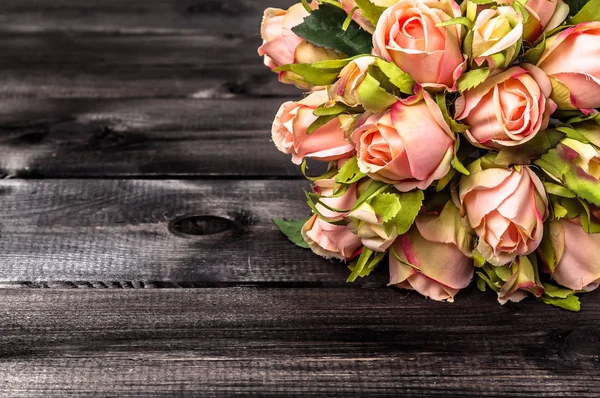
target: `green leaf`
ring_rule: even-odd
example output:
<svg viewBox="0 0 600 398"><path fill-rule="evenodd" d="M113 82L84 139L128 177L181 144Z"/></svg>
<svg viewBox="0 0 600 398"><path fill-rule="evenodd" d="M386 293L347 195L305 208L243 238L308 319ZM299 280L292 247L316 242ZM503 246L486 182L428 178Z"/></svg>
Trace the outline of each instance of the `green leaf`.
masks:
<svg viewBox="0 0 600 398"><path fill-rule="evenodd" d="M548 182L544 182L544 186L546 190L549 194L561 197L568 198L575 198L576 196L574 193L567 188L563 186L554 183Z"/></svg>
<svg viewBox="0 0 600 398"><path fill-rule="evenodd" d="M478 268L480 268L484 267L487 261L483 255L478 249L474 249L472 253L474 261L474 266Z"/></svg>
<svg viewBox="0 0 600 398"><path fill-rule="evenodd" d="M457 169L451 168L449 172L441 179L437 182L436 188L436 192L440 192L446 188L450 183L457 173Z"/></svg>
<svg viewBox="0 0 600 398"><path fill-rule="evenodd" d="M383 193L376 196L371 200L369 204L374 210L377 215L381 217L384 223L388 222L395 218L402 208L402 206L399 198L397 195L389 193Z"/></svg>
<svg viewBox="0 0 600 398"><path fill-rule="evenodd" d="M403 71L399 68L394 63L385 61L385 60L378 58L376 61L376 65L381 71L389 80L391 84L398 88L402 93L410 95L414 94L414 87L415 83L409 74Z"/></svg>
<svg viewBox="0 0 600 398"><path fill-rule="evenodd" d="M374 196L384 192L388 189L391 185L378 181L372 180L369 185L366 189L359 197L351 210L356 210L364 203L369 200Z"/></svg>
<svg viewBox="0 0 600 398"><path fill-rule="evenodd" d="M458 17L442 22L438 23L434 26L438 27L442 27L460 24L466 27L468 31L472 29L474 24L473 21L466 17Z"/></svg>
<svg viewBox="0 0 600 398"><path fill-rule="evenodd" d="M399 199L401 205L401 209L391 222L396 226L398 235L402 235L409 231L413 224L423 205L424 197L424 192L420 190L416 190L411 192L401 194Z"/></svg>
<svg viewBox="0 0 600 398"><path fill-rule="evenodd" d="M486 292L486 281L481 278L477 277L479 278L476 278L476 284L478 289L482 292Z"/></svg>
<svg viewBox="0 0 600 398"><path fill-rule="evenodd" d="M375 252L365 247L364 247L362 252L360 256L349 268L352 272L346 281L349 283L355 282L358 277L365 277L369 275L383 259L386 253Z"/></svg>
<svg viewBox="0 0 600 398"><path fill-rule="evenodd" d="M557 265L557 261L556 254L553 243L552 238L551 231L548 224L544 226L544 236L539 247L538 252L543 262L547 265L549 270L552 275Z"/></svg>
<svg viewBox="0 0 600 398"><path fill-rule="evenodd" d="M306 17L302 23L292 29L295 34L315 45L336 50L337 51L352 56L363 54L371 54L373 46L372 41L372 35L362 29L356 22L352 21L346 30L343 29L347 15L344 10L329 4L321 4L318 9L312 12L310 16Z"/></svg>
<svg viewBox="0 0 600 398"><path fill-rule="evenodd" d="M351 108L346 105L342 103L337 103L331 106L322 105L313 112L314 115L319 117L322 116L337 116L347 111Z"/></svg>
<svg viewBox="0 0 600 398"><path fill-rule="evenodd" d="M336 183L341 184L352 184L359 181L367 175L363 173L359 169L357 157L355 156L346 162L339 171L335 178Z"/></svg>
<svg viewBox="0 0 600 398"><path fill-rule="evenodd" d="M298 246L306 249L310 248L308 244L304 241L301 232L303 227L309 219L298 220L296 221L292 221L281 219L274 219L273 221L279 228L284 235L292 242Z"/></svg>
<svg viewBox="0 0 600 398"><path fill-rule="evenodd" d="M541 58L546 48L546 36L544 32L540 43L526 52L524 56L525 60L529 63L536 65Z"/></svg>
<svg viewBox="0 0 600 398"><path fill-rule="evenodd" d="M288 64L272 69L276 72L281 72L290 71L302 77L305 82L318 86L323 86L330 85L336 82L341 68L337 69L328 69L315 67L314 64Z"/></svg>
<svg viewBox="0 0 600 398"><path fill-rule="evenodd" d="M446 95L444 94L437 94L436 97L436 102L441 111L445 121L450 127L452 131L456 133L461 132L468 131L469 127L454 120L451 116L447 106Z"/></svg>
<svg viewBox="0 0 600 398"><path fill-rule="evenodd" d="M574 295L571 295L566 298L558 298L546 296L542 296L540 299L543 303L561 308L567 310L575 312L579 312L581 309L581 305L580 301L578 297Z"/></svg>
<svg viewBox="0 0 600 398"><path fill-rule="evenodd" d="M307 129L307 134L311 134L331 121L337 117L337 115L328 115L326 116L321 116L316 119Z"/></svg>
<svg viewBox="0 0 600 398"><path fill-rule="evenodd" d="M367 73L363 81L358 87L356 94L358 101L367 111L377 113L382 112L386 110L398 101L398 98L391 94L381 87L381 83L369 73Z"/></svg>
<svg viewBox="0 0 600 398"><path fill-rule="evenodd" d="M458 91L461 93L474 88L478 86L484 82L489 76L491 72L489 68L481 68L472 70L464 74L459 78L458 83Z"/></svg>
<svg viewBox="0 0 600 398"><path fill-rule="evenodd" d="M553 129L538 133L531 141L517 147L508 147L501 150L495 160L498 165L508 166L513 165L529 165L533 160L538 158L557 146L561 140L565 137L565 134L557 130Z"/></svg>
<svg viewBox="0 0 600 398"><path fill-rule="evenodd" d="M347 30L353 20L353 16L355 12L359 9L358 7L354 7L348 14L342 26L342 28L345 32Z"/></svg>
<svg viewBox="0 0 600 398"><path fill-rule="evenodd" d="M600 21L600 0L589 0L580 10L577 14L568 20L568 23L574 25L586 22Z"/></svg>
<svg viewBox="0 0 600 398"><path fill-rule="evenodd" d="M569 296L575 293L573 290L558 287L550 284L544 283L545 292L545 296L546 295L553 298L560 298L565 299Z"/></svg>
<svg viewBox="0 0 600 398"><path fill-rule="evenodd" d="M459 159L457 155L460 145L460 139L461 138L457 137L454 144L454 157L452 161L451 162L452 167L459 172L464 175L468 176L471 174L470 172L463 164Z"/></svg>
<svg viewBox="0 0 600 398"><path fill-rule="evenodd" d="M562 181L568 189L575 193L578 197L598 206L600 206L600 181L585 172L573 162L573 151L569 148L563 145L559 145L556 149L552 149L538 160L535 163L551 176Z"/></svg>
<svg viewBox="0 0 600 398"><path fill-rule="evenodd" d="M580 213L581 219L580 217L581 224L584 230L585 231L590 234L600 234L600 220L598 220L593 216L592 216L589 204L582 200L579 200L579 204L584 210L585 214Z"/></svg>
<svg viewBox="0 0 600 398"><path fill-rule="evenodd" d="M379 19L386 8L375 5L371 1L367 0L355 0L356 5L359 7L362 12L362 15L374 26L376 26Z"/></svg>

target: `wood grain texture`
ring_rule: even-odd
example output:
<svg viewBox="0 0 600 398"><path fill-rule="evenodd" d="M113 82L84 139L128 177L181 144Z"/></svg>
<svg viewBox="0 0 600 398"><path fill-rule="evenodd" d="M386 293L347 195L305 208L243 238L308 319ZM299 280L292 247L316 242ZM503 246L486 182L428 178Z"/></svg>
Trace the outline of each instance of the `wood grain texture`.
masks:
<svg viewBox="0 0 600 398"><path fill-rule="evenodd" d="M27 33L46 32L67 32L76 33L95 32L168 34L181 32L186 33L211 34L215 32L234 34L241 32L245 34L257 35L257 19L267 7L289 8L296 0L130 0L126 2L119 0L3 0L0 6L0 30L7 32Z"/></svg>
<svg viewBox="0 0 600 398"><path fill-rule="evenodd" d="M527 301L514 307L499 307L491 297L474 292L463 294L456 305L436 303L392 289L273 289L235 288L225 289L129 291L96 291L24 290L3 291L0 308L0 394L13 397L113 396L138 397L255 394L263 396L290 395L346 396L387 395L403 396L484 397L595 397L600 386L597 376L600 347L600 301L586 296L586 318Z"/></svg>
<svg viewBox="0 0 600 398"><path fill-rule="evenodd" d="M261 40L254 34L250 37L214 33L209 35L197 34L163 35L127 34L123 35L87 33L77 34L60 32L31 34L7 33L0 38L0 67L3 73L0 79L0 98L29 97L40 98L230 98L300 96L300 91L292 86L279 83L276 75L263 65L257 53ZM257 20L251 29L256 34L261 17L255 16Z"/></svg>
<svg viewBox="0 0 600 398"><path fill-rule="evenodd" d="M263 65L256 50L261 42L259 31L263 8L270 6L288 7L293 1L252 1L248 0L208 1L173 0L129 1L125 4L118 0L90 1L55 1L51 2L6 0L0 5L0 67L3 72L0 78L0 97L103 98L178 97L223 98L258 96L286 96L299 94L295 88L278 83L276 76Z"/></svg>
<svg viewBox="0 0 600 398"><path fill-rule="evenodd" d="M0 102L0 175L23 178L122 177L150 177L173 176L179 177L232 176L295 177L301 176L299 168L291 163L288 156L279 153L270 140L270 127L282 99L248 100L146 99L136 100L96 100L8 99Z"/></svg>
<svg viewBox="0 0 600 398"><path fill-rule="evenodd" d="M227 283L304 283L343 286L349 272L343 265L320 259L308 250L297 248L284 237L272 222L273 218L299 219L310 215L302 190L307 185L300 181L218 181L54 180L38 181L0 180L0 280L7 282L47 281L94 282L129 281L147 284L170 282L184 286ZM372 278L360 283L384 285L386 281L385 269L380 278Z"/></svg>

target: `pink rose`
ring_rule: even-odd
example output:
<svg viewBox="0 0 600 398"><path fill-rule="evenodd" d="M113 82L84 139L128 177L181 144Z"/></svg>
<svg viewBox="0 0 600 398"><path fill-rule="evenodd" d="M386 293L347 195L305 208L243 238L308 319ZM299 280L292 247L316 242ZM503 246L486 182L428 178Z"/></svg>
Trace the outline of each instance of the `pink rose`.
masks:
<svg viewBox="0 0 600 398"><path fill-rule="evenodd" d="M409 106L398 101L388 112L370 115L352 134L351 139L356 147L360 170L376 180L395 185L399 191L406 192L416 188L425 189L435 180L440 179L450 171L453 154L454 137L443 117L440 110L426 93L425 100Z"/></svg>
<svg viewBox="0 0 600 398"><path fill-rule="evenodd" d="M562 0L530 0L526 2L525 7L529 13L530 17L525 25L524 39L532 43L536 41L544 32L547 32L559 26L568 16L570 10L568 5ZM512 6L514 2L513 0L498 1L499 4L508 4Z"/></svg>
<svg viewBox="0 0 600 398"><path fill-rule="evenodd" d="M351 185L341 196L334 195L335 179L331 178L332 179L323 179L315 181L313 190L323 197L316 204L316 208L322 216L334 222L341 221L345 219L357 200L357 184ZM342 161L338 163L343 163Z"/></svg>
<svg viewBox="0 0 600 398"><path fill-rule="evenodd" d="M572 220L562 219L563 220L552 222L550 225L549 232L556 259L556 266L552 277L561 285L570 289L578 291L582 290L587 291L595 290L600 285L600 234L587 234L577 219Z"/></svg>
<svg viewBox="0 0 600 398"><path fill-rule="evenodd" d="M553 90L549 79L541 70L531 64L523 64L492 76L479 86L465 92L456 102L456 119L463 121L471 127L465 134L471 143L477 146L494 149L524 144L535 137L537 133L546 129L548 125L550 116L556 109L556 104L548 98Z"/></svg>
<svg viewBox="0 0 600 398"><path fill-rule="evenodd" d="M462 25L453 25L445 27L437 27L436 24L461 16L460 6L453 0L401 0L385 11L379 20L373 38L374 49L373 54L393 62L405 72L409 73L415 81L425 87L444 88L453 88L456 81L462 73L466 61L462 51L461 39Z"/></svg>
<svg viewBox="0 0 600 398"><path fill-rule="evenodd" d="M600 63L598 59L600 51L600 22L590 22L577 25L567 29L547 39L546 48L538 63L539 68L550 76L554 89L553 98L558 104L560 109L592 109L600 107Z"/></svg>
<svg viewBox="0 0 600 398"><path fill-rule="evenodd" d="M543 236L544 230L543 224L548 214L548 200L542 183L536 174L528 167L510 170L501 168L478 169L472 165L471 175L462 180L459 187L459 194L463 212L466 216L469 223L479 237L478 249L487 261L496 266L504 265L511 262L518 256L528 255L537 249Z"/></svg>
<svg viewBox="0 0 600 398"><path fill-rule="evenodd" d="M272 69L285 65L295 63L311 63L331 59L336 59L342 56L333 51L314 46L298 36L291 29L302 23L309 14L302 4L298 3L290 7L287 11L275 8L267 8L264 13L261 29L261 35L263 39L263 44L258 50L259 55L264 56L265 65ZM305 84L292 72L279 72L279 78L282 83L295 84L302 89L307 89L311 87ZM312 7L317 8L314 1Z"/></svg>
<svg viewBox="0 0 600 398"><path fill-rule="evenodd" d="M315 214L304 226L302 230L302 236L314 253L326 258L335 258L346 261L356 257L361 246L361 239L357 236L346 226L331 224L321 219Z"/></svg>
<svg viewBox="0 0 600 398"><path fill-rule="evenodd" d="M459 210L450 202L440 216L428 214L418 216L414 226L408 233L397 239L393 246L394 253L390 254L390 284L402 288L414 290L427 297L440 301L446 300L453 302L456 294L462 289L467 287L472 280L474 272L473 260L467 256L471 250L471 236L462 226ZM397 260L396 255L403 261Z"/></svg>
<svg viewBox="0 0 600 398"><path fill-rule="evenodd" d="M315 92L298 102L286 102L280 108L272 127L272 138L276 146L281 152L292 155L292 161L296 164L301 164L304 158L312 158L324 161L331 161L346 158L352 155L354 151L353 145L345 139L345 124L352 124L350 116L342 115L332 120L309 135L306 131L317 118L313 113L315 109L328 101L328 95L326 90Z"/></svg>

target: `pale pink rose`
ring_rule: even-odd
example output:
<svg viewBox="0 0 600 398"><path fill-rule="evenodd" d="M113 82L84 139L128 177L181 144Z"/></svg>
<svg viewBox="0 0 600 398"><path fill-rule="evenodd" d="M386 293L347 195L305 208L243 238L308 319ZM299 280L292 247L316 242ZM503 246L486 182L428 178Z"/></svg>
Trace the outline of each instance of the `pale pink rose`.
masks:
<svg viewBox="0 0 600 398"><path fill-rule="evenodd" d="M425 87L442 88L453 88L457 80L462 73L466 62L463 54L461 40L462 25L453 25L445 27L437 27L436 24L461 16L460 6L453 0L401 0L386 10L380 18L373 36L374 54L394 63L405 72L409 73L415 81Z"/></svg>
<svg viewBox="0 0 600 398"><path fill-rule="evenodd" d="M600 234L588 234L582 227L578 219L571 220L563 219L551 223L549 230L550 237L552 242L556 259L556 267L553 274L553 278L561 285L570 289L578 291L582 290L587 291L595 290L600 285Z"/></svg>
<svg viewBox="0 0 600 398"><path fill-rule="evenodd" d="M402 288L414 290L425 296L435 300L453 302L456 295L460 290L467 287L472 280L474 272L473 261L468 255L471 250L471 236L462 226L458 209L451 202L444 210L440 217L428 214L418 216L414 226L408 233L397 239L393 246L394 253L390 254L390 284ZM395 253L402 261L397 260Z"/></svg>
<svg viewBox="0 0 600 398"><path fill-rule="evenodd" d="M461 120L470 126L465 135L472 144L481 147L496 149L524 144L534 138L538 132L543 131L547 128L551 114L556 110L556 105L549 97L553 91L549 78L538 68L529 64L524 64L494 75L475 88L467 91L456 101L456 119Z"/></svg>
<svg viewBox="0 0 600 398"><path fill-rule="evenodd" d="M506 281L498 293L498 301L503 305L510 301L513 302L519 302L526 298L528 293L532 293L537 297L541 297L544 292L544 287L538 283L533 265L529 259L525 256L521 256L514 259L513 263L504 267L510 276Z"/></svg>
<svg viewBox="0 0 600 398"><path fill-rule="evenodd" d="M328 101L328 95L326 90L314 92L299 102L286 102L280 107L272 127L272 139L276 146L281 152L292 155L292 161L296 164L301 164L304 158L312 158L323 161L331 161L350 157L354 152L353 145L346 140L344 127L347 115L342 115L332 120L312 133L307 135L307 129L318 118L313 113L315 109Z"/></svg>
<svg viewBox="0 0 600 398"><path fill-rule="evenodd" d="M538 176L528 167L521 167L520 170L515 169L491 168L480 170L475 170L467 177L462 180L459 187L459 195L463 213L479 237L478 249L487 261L496 266L504 265L511 262L518 256L528 255L537 249L543 236L544 230L543 224L548 214L548 199L543 185Z"/></svg>
<svg viewBox="0 0 600 398"><path fill-rule="evenodd" d="M362 246L361 239L352 232L347 226L331 224L321 219L315 214L304 226L302 230L302 236L314 253L326 258L336 258L345 261L351 260L359 254L359 250Z"/></svg>
<svg viewBox="0 0 600 398"><path fill-rule="evenodd" d="M426 93L425 100L409 106L397 101L386 113L372 115L352 133L351 139L356 146L359 168L373 179L395 185L398 190L405 192L418 188L425 189L434 181L443 178L450 169L453 156L454 137L443 117L440 110Z"/></svg>
<svg viewBox="0 0 600 398"><path fill-rule="evenodd" d="M298 3L285 10L274 8L267 8L264 13L261 29L261 35L263 39L263 44L258 50L259 55L264 56L265 65L272 69L285 65L295 63L311 63L331 59L341 58L341 55L329 50L312 45L295 34L291 29L303 22L309 14L302 4ZM294 84L303 89L307 89L311 86L304 84L298 76L291 72L279 72L279 78L283 83ZM316 2L312 2L312 7L316 9Z"/></svg>
<svg viewBox="0 0 600 398"><path fill-rule="evenodd" d="M530 13L530 17L525 25L524 39L532 43L536 41L544 32L547 32L559 26L568 16L570 8L563 0L528 0L525 5L526 10ZM513 0L498 1L499 4L507 4L512 6L514 2Z"/></svg>
<svg viewBox="0 0 600 398"><path fill-rule="evenodd" d="M558 103L560 109L592 109L600 107L600 64L598 60L600 56L600 22L590 22L577 25L567 29L547 39L546 48L537 65L547 74L551 77L554 87L553 99Z"/></svg>

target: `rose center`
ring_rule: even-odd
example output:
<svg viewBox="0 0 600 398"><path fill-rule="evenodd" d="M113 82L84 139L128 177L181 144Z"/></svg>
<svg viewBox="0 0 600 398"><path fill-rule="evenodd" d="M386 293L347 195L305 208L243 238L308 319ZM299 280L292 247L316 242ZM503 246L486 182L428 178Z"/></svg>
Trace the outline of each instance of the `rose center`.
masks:
<svg viewBox="0 0 600 398"><path fill-rule="evenodd" d="M382 167L392 161L392 153L389 145L378 130L374 130L369 134L363 134L363 160L371 164Z"/></svg>

